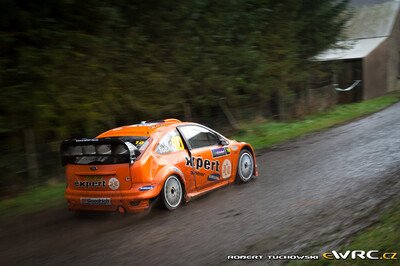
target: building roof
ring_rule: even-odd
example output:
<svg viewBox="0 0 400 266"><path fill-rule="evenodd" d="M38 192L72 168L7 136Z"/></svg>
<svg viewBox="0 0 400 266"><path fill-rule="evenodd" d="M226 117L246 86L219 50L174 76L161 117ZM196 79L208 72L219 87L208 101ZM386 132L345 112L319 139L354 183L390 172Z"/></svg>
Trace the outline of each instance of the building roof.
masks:
<svg viewBox="0 0 400 266"><path fill-rule="evenodd" d="M328 49L314 57L313 60L320 61L342 60L364 58L380 45L391 34L400 11L400 1L389 1L380 4L360 6L354 8L354 14L345 27L344 31L345 41L341 41L335 44L334 47L342 47Z"/></svg>
<svg viewBox="0 0 400 266"><path fill-rule="evenodd" d="M358 39L380 37L385 37L390 35L391 33L400 9L400 2L396 1L392 1L388 2L385 2L381 4L363 6L355 8L353 16L347 24L345 28L344 33L346 39Z"/></svg>
<svg viewBox="0 0 400 266"><path fill-rule="evenodd" d="M330 49L325 51L314 57L314 60L319 61L327 61L338 60L353 59L364 58L381 44L388 37L379 37L377 38L373 38L354 40L342 41L338 43L338 46L344 48L340 48Z"/></svg>
<svg viewBox="0 0 400 266"><path fill-rule="evenodd" d="M379 4L383 2L392 1L394 0L351 0L350 3L353 6L357 6L370 5Z"/></svg>

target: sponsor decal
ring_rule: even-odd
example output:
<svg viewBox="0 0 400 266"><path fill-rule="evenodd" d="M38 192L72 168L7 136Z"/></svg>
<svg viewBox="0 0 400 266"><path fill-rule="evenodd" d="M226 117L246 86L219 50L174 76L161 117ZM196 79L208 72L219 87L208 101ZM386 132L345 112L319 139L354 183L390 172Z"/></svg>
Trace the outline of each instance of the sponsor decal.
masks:
<svg viewBox="0 0 400 266"><path fill-rule="evenodd" d="M197 170L202 169L214 171L219 172L220 170L220 162L216 160L215 161L211 161L207 159L204 159L200 157L185 157L186 161L186 166L193 167Z"/></svg>
<svg viewBox="0 0 400 266"><path fill-rule="evenodd" d="M86 179L91 180L95 180L99 181L103 179L103 176L89 175L83 177Z"/></svg>
<svg viewBox="0 0 400 266"><path fill-rule="evenodd" d="M231 147L233 151L237 151L238 150L238 146L236 145L235 145Z"/></svg>
<svg viewBox="0 0 400 266"><path fill-rule="evenodd" d="M118 179L113 177L114 178L110 178L109 182L108 180L108 185L110 189L115 190L117 190L118 189L120 184L119 185L119 181Z"/></svg>
<svg viewBox="0 0 400 266"><path fill-rule="evenodd" d="M213 158L221 157L222 156L229 155L230 153L230 148L228 147L221 147L223 148L211 149Z"/></svg>
<svg viewBox="0 0 400 266"><path fill-rule="evenodd" d="M109 198L80 198L80 201L82 205L111 205L111 199Z"/></svg>
<svg viewBox="0 0 400 266"><path fill-rule="evenodd" d="M139 188L139 191L148 191L153 189L155 187L151 185L146 185L148 186L143 186Z"/></svg>
<svg viewBox="0 0 400 266"><path fill-rule="evenodd" d="M74 186L78 188L89 188L104 187L106 186L106 182L103 180L99 181L76 181L74 182Z"/></svg>
<svg viewBox="0 0 400 266"><path fill-rule="evenodd" d="M192 171L190 172L192 175L203 176L206 174L201 172L196 171Z"/></svg>
<svg viewBox="0 0 400 266"><path fill-rule="evenodd" d="M143 140L136 140L135 143L136 147L138 145L143 145L145 141Z"/></svg>
<svg viewBox="0 0 400 266"><path fill-rule="evenodd" d="M225 159L222 165L222 178L227 179L231 176L232 169L232 165L230 160L229 159Z"/></svg>
<svg viewBox="0 0 400 266"><path fill-rule="evenodd" d="M84 139L75 139L75 142L92 142L99 141L99 140L95 138L91 139L87 138L82 138Z"/></svg>
<svg viewBox="0 0 400 266"><path fill-rule="evenodd" d="M218 174L212 174L208 176L208 181L218 181L220 179L220 175Z"/></svg>

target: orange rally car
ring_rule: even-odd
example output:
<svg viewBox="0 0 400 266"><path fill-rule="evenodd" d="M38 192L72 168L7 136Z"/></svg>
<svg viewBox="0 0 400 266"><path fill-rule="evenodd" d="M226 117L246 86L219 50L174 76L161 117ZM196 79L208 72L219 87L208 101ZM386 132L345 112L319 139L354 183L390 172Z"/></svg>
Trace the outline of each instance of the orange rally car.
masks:
<svg viewBox="0 0 400 266"><path fill-rule="evenodd" d="M175 210L183 201L187 201L199 195L234 182L246 182L258 174L254 150L249 144L228 139L216 132L202 125L194 123L182 122L176 119L167 119L162 121L144 122L138 124L116 128L103 133L93 139L75 139L63 141L61 148L62 164L66 166L66 173L67 185L65 196L70 210L89 210L129 212L138 212L149 208L151 202L158 198L168 210Z"/></svg>

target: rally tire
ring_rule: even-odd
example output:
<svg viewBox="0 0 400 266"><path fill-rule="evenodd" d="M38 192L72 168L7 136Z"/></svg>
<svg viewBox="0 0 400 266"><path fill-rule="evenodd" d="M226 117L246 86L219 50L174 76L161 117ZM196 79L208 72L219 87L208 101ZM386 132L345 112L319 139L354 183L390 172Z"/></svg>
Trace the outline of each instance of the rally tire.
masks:
<svg viewBox="0 0 400 266"><path fill-rule="evenodd" d="M164 207L168 210L172 211L179 207L183 200L183 189L182 184L177 176L173 175L170 175L166 180L163 186L161 193L160 197L161 196L163 207Z"/></svg>
<svg viewBox="0 0 400 266"><path fill-rule="evenodd" d="M247 182L253 177L254 171L255 166L254 159L250 151L246 149L244 149L240 152L239 157L237 169L236 180L237 183L245 183Z"/></svg>

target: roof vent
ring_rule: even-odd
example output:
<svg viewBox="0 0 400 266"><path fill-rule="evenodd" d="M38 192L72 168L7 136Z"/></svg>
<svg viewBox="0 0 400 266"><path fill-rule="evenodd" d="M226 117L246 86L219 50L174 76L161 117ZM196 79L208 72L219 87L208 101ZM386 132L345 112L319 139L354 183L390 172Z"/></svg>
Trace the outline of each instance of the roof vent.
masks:
<svg viewBox="0 0 400 266"><path fill-rule="evenodd" d="M155 123L181 123L181 121L177 119L171 118L167 119L159 120L153 120L143 121L142 120L140 124Z"/></svg>
<svg viewBox="0 0 400 266"><path fill-rule="evenodd" d="M169 119L165 119L164 122L167 123L181 123L181 121L177 119L171 118Z"/></svg>

